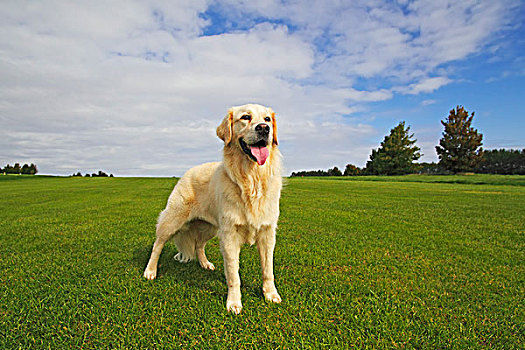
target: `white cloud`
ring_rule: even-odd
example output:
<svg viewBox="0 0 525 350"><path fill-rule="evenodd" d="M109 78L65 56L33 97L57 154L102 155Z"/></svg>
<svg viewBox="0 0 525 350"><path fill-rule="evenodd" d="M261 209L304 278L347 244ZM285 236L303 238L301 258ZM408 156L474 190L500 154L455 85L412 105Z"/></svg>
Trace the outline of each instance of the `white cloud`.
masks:
<svg viewBox="0 0 525 350"><path fill-rule="evenodd" d="M429 93L433 92L441 87L447 85L453 81L445 77L431 77L433 78L428 78L417 83L411 84L405 87L396 88L396 90L402 93L410 94L415 95L422 93Z"/></svg>
<svg viewBox="0 0 525 350"><path fill-rule="evenodd" d="M428 100L423 100L421 103L422 106L426 106L434 104L438 101L437 100L431 99L426 99Z"/></svg>
<svg viewBox="0 0 525 350"><path fill-rule="evenodd" d="M398 93L409 94L429 93L453 81L441 67L449 62L462 59L479 51L493 32L505 24L507 2L483 2L473 1L444 3L429 1L397 2L409 7L408 13L392 2L344 2L335 4L324 1L282 3L276 0L222 3L189 1L50 2L15 1L3 2L0 9L0 158L5 162L37 162L42 172L63 174L103 169L117 174L180 175L191 165L220 158L220 143L213 132L228 107L248 102L257 102L270 105L278 112L282 146L288 169L318 168L349 163L364 164L373 145L370 140L383 131L347 116L365 109L366 103L391 99ZM246 25L242 30L224 23L225 33L209 36L201 35L208 26L214 26L213 19L202 15L211 5L224 9L224 19ZM368 88L356 88L358 80L371 80ZM461 26L451 25L450 18L465 18Z"/></svg>

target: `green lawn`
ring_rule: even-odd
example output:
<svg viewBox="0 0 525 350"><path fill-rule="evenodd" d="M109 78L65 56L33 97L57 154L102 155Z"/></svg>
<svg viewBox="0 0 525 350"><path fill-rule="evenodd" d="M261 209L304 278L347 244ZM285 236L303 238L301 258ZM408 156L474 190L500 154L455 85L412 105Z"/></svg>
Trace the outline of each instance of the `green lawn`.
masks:
<svg viewBox="0 0 525 350"><path fill-rule="evenodd" d="M142 275L153 242L156 217L164 205L176 180L153 178L71 178L0 176L0 349L119 348L145 349L160 348L354 348L484 348L521 349L525 347L525 177L475 176L436 176L329 178L288 178L281 200L281 215L275 259L276 284L284 302L280 305L267 304L262 295L259 263L256 248L246 246L241 253L241 273L244 308L240 316L229 315L225 310L226 288L217 238L207 248L208 257L217 267L217 271L203 271L196 262L181 264L171 259L176 251L173 244L167 245L160 259L159 279L147 282Z"/></svg>

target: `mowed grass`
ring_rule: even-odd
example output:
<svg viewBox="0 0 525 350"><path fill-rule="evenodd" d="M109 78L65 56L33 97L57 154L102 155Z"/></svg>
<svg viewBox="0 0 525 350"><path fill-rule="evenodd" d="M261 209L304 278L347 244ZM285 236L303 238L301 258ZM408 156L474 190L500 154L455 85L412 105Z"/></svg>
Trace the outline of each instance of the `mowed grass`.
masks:
<svg viewBox="0 0 525 350"><path fill-rule="evenodd" d="M0 176L0 349L61 348L203 348L261 349L294 348L485 348L522 349L525 345L524 309L525 283L525 186L514 186L522 177L475 176L464 183L435 183L439 177L420 177L412 181L405 177L375 179L371 178L335 179L296 178L288 179L281 198L281 214L275 258L276 285L284 301L279 305L268 305L262 297L259 261L255 247L245 246L241 254L241 273L244 310L240 316L229 315L224 307L227 291L223 275L223 264L216 238L207 247L208 258L217 266L217 271L203 271L196 262L181 264L173 260L176 250L173 244L167 245L160 259L159 279L147 282L142 276L153 242L156 217L163 208L176 180L153 178L69 178Z"/></svg>

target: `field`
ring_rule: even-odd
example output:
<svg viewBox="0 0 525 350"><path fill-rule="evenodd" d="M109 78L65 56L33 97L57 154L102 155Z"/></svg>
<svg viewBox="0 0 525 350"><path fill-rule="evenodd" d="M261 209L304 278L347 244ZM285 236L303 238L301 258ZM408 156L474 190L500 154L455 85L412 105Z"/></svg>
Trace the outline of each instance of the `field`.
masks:
<svg viewBox="0 0 525 350"><path fill-rule="evenodd" d="M435 176L332 178L288 178L281 200L281 215L275 259L276 285L284 301L279 305L266 304L262 295L259 263L256 248L247 246L241 252L241 276L244 308L240 316L229 315L225 309L226 288L217 238L208 243L207 254L218 270L204 272L196 262L181 264L172 259L176 251L173 244L167 245L160 259L159 279L147 282L142 276L154 238L155 221L176 180L161 178L73 178L0 176L0 349L183 348L281 349L292 348L482 348L521 349L525 347L525 177L472 175L444 177Z"/></svg>

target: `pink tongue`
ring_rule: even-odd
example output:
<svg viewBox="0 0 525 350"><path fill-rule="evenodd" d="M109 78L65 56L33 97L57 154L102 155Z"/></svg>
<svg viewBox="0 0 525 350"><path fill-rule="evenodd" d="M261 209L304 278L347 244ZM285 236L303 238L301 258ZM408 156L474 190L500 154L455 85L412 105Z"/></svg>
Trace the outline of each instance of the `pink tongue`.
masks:
<svg viewBox="0 0 525 350"><path fill-rule="evenodd" d="M267 147L260 147L252 146L250 148L252 155L256 158L259 165L263 165L268 157L269 153L269 151Z"/></svg>

